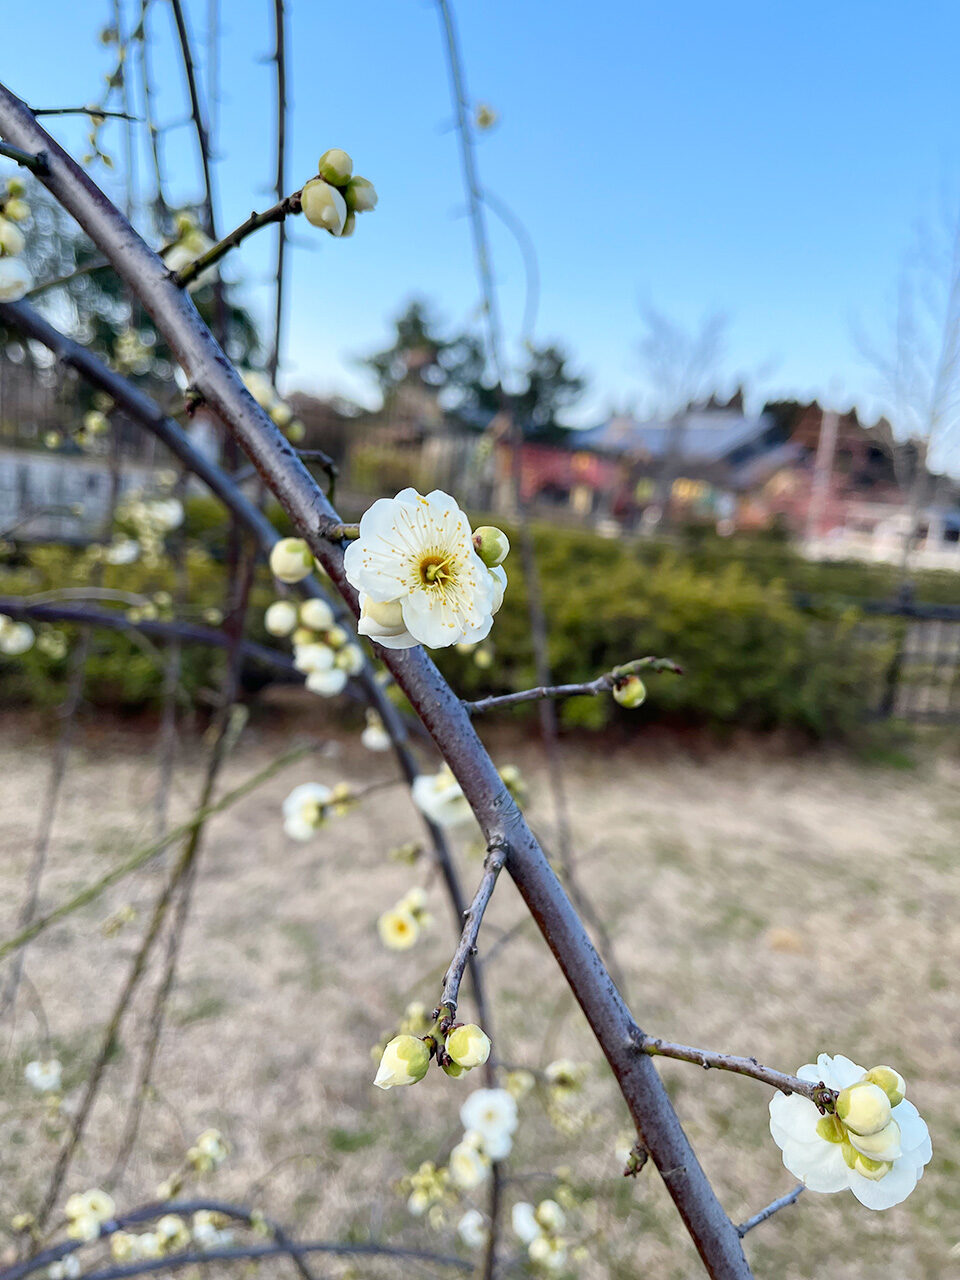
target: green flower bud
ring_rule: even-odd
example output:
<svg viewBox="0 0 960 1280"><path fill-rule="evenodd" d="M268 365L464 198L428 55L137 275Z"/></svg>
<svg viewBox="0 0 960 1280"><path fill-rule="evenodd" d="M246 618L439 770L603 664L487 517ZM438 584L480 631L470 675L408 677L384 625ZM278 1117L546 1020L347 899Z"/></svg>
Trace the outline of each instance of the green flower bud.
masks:
<svg viewBox="0 0 960 1280"><path fill-rule="evenodd" d="M83 424L84 429L90 434L95 436L103 434L108 430L109 424L108 420L104 414L96 410L92 410L84 415Z"/></svg>
<svg viewBox="0 0 960 1280"><path fill-rule="evenodd" d="M0 252L13 256L21 254L25 247L25 239L22 232L13 223L0 215Z"/></svg>
<svg viewBox="0 0 960 1280"><path fill-rule="evenodd" d="M613 696L617 703L629 709L635 709L642 705L646 697L646 688L640 677L635 674L631 674L618 680L613 687Z"/></svg>
<svg viewBox="0 0 960 1280"><path fill-rule="evenodd" d="M305 626L299 626L293 632L291 638L292 644L297 647L317 642L317 637L313 630Z"/></svg>
<svg viewBox="0 0 960 1280"><path fill-rule="evenodd" d="M394 1087L413 1084L421 1080L426 1074L429 1064L430 1054L426 1043L419 1038L405 1034L393 1038L384 1049L374 1083L376 1087L386 1090Z"/></svg>
<svg viewBox="0 0 960 1280"><path fill-rule="evenodd" d="M506 534L501 530L493 526L482 526L473 532L473 542L474 548L480 558L488 568L493 568L501 564L508 554L510 549L509 541Z"/></svg>
<svg viewBox="0 0 960 1280"><path fill-rule="evenodd" d="M338 238L341 234L346 220L347 210L343 197L337 189L322 179L311 179L303 188L301 195L301 206L303 214L311 224L326 230Z"/></svg>
<svg viewBox="0 0 960 1280"><path fill-rule="evenodd" d="M893 1166L890 1162L875 1160L863 1155L858 1154L852 1168L864 1177L872 1181L879 1181L889 1173Z"/></svg>
<svg viewBox="0 0 960 1280"><path fill-rule="evenodd" d="M275 543L270 553L269 562L271 571L280 581L292 584L300 581L309 576L313 566L313 559L305 541L297 538L284 538Z"/></svg>
<svg viewBox="0 0 960 1280"><path fill-rule="evenodd" d="M486 1062L489 1056L491 1045L490 1040L477 1024L466 1024L454 1029L447 1038L445 1046L447 1054L461 1067L471 1069Z"/></svg>
<svg viewBox="0 0 960 1280"><path fill-rule="evenodd" d="M466 1068L453 1061L449 1061L442 1064L443 1071L449 1076L453 1078L457 1078L465 1074Z"/></svg>
<svg viewBox="0 0 960 1280"><path fill-rule="evenodd" d="M26 183L21 177L14 175L9 178L6 185L9 196L14 197L23 196L26 192Z"/></svg>
<svg viewBox="0 0 960 1280"><path fill-rule="evenodd" d="M867 1081L861 1081L842 1090L838 1096L836 1104L836 1113L842 1122L855 1134L865 1136L878 1133L891 1122L891 1104L885 1092L877 1085Z"/></svg>
<svg viewBox="0 0 960 1280"><path fill-rule="evenodd" d="M348 208L351 212L360 213L373 210L377 206L378 200L378 195L374 186L369 180L359 176L351 179L348 183L343 194Z"/></svg>
<svg viewBox="0 0 960 1280"><path fill-rule="evenodd" d="M904 1078L897 1072L888 1066L881 1065L870 1069L864 1077L865 1081L875 1084L885 1092L892 1108L904 1100L906 1091Z"/></svg>
<svg viewBox="0 0 960 1280"><path fill-rule="evenodd" d="M345 186L351 178L353 171L353 161L347 152L337 148L332 148L324 152L318 163L318 174L327 182L339 187Z"/></svg>
<svg viewBox="0 0 960 1280"><path fill-rule="evenodd" d="M817 1123L816 1129L817 1135L829 1143L841 1143L847 1139L843 1127L835 1115L825 1115Z"/></svg>
<svg viewBox="0 0 960 1280"><path fill-rule="evenodd" d="M13 222L18 222L26 220L29 217L30 211L29 205L24 200L17 198L12 198L7 200L3 206L3 213L6 218Z"/></svg>
<svg viewBox="0 0 960 1280"><path fill-rule="evenodd" d="M303 441L306 433L304 425L299 419L294 419L290 424L286 432L287 437L292 443L297 444Z"/></svg>

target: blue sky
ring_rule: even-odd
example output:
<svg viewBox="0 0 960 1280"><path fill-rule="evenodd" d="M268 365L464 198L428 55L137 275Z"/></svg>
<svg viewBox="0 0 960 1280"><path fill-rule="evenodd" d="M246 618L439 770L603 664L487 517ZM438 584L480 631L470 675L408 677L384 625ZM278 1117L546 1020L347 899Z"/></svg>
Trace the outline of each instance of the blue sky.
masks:
<svg viewBox="0 0 960 1280"><path fill-rule="evenodd" d="M636 355L642 301L689 325L718 309L730 318L725 382L746 376L757 392L870 402L874 378L854 337L858 328L879 331L889 322L897 277L917 219L928 215L958 175L960 7L949 3L683 3L455 0L471 98L494 105L501 123L478 141L482 180L522 217L537 247L543 284L536 338L563 340L592 384L580 421L643 398L644 382ZM383 0L337 5L290 0L293 116L289 169L291 190L314 172L318 154L330 145L345 147L382 195L378 212L362 218L351 241L338 242L297 220L282 385L370 398L372 389L355 360L388 340L390 316L413 294L428 296L451 327L476 320L477 294L438 19L431 0ZM259 60L272 48L271 2L231 0L224 9L217 184L224 229L267 202L273 167L272 71ZM0 77L33 105L79 104L95 98L111 57L94 39L113 5L47 0L5 8ZM158 0L150 23L164 118L182 116L182 80L173 53L168 6ZM522 264L510 237L493 225L493 255L507 333L519 333L525 292ZM270 233L243 250L232 269L265 312ZM167 142L172 191L182 200L197 196L189 132L181 128ZM206 0L188 0L202 63ZM80 146L77 122L50 121L66 144Z"/></svg>

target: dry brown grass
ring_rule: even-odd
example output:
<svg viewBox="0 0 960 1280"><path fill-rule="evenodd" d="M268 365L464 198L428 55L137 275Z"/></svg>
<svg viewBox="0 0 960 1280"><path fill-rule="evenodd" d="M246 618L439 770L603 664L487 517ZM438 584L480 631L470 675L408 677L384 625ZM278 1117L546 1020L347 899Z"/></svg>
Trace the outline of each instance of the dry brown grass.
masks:
<svg viewBox="0 0 960 1280"><path fill-rule="evenodd" d="M820 1050L899 1065L934 1135L934 1163L908 1204L878 1216L848 1197L806 1197L748 1238L756 1275L772 1280L931 1280L960 1272L956 1149L960 1136L956 1098L960 887L958 765L942 753L903 773L824 756L775 758L759 746L694 758L678 748L594 745L566 750L581 876L612 930L636 1015L646 1030L794 1068ZM452 938L449 911L429 871L384 861L386 847L417 834L416 816L403 790L381 794L304 846L283 839L278 806L291 785L308 779L360 781L390 772L390 760L334 738L327 756L302 762L211 823L197 896L141 1140L116 1197L123 1206L140 1203L181 1159L187 1141L208 1124L223 1128L235 1150L208 1189L229 1199L249 1197L303 1233L451 1245L451 1229L433 1232L409 1219L391 1184L420 1159L442 1157L458 1134L457 1106L470 1085L432 1072L418 1088L384 1095L372 1089L370 1047L414 997L432 1004ZM548 1173L563 1164L585 1203L578 1220L589 1251L581 1276L692 1278L701 1273L655 1174L622 1180L613 1147L625 1121L623 1106L540 938L529 925L488 966L501 1057L537 1067L562 1054L595 1064L585 1095L593 1122L572 1138L553 1131L537 1098L526 1099L512 1171ZM30 949L27 966L66 1069L67 1102L75 1098L162 874L154 866L49 932ZM155 770L148 737L114 727L84 729L67 783L42 894L49 905L99 874L149 833ZM744 1218L793 1184L766 1130L765 1087L669 1062L662 1067L680 1114L731 1215ZM42 1049L26 992L0 1062L0 1213L4 1219L37 1201L57 1149L41 1104L22 1082L23 1064ZM14 720L6 725L0 763L5 783L2 938L12 931L44 783L49 746ZM144 1024L131 1019L67 1191L95 1183L112 1159ZM420 946L401 956L384 953L376 938L375 917L413 883L429 883L435 924ZM226 783L237 783L281 749L292 730L288 720L253 725L228 765ZM531 819L549 836L549 809L535 745L501 741L497 759L520 762L532 783ZM186 816L200 781L201 747L194 742L180 755L174 808ZM489 915L486 944L523 916L522 904L504 876ZM101 934L102 920L126 901L140 908L138 920L110 939ZM509 1190L525 1198L549 1193L555 1183L548 1176ZM472 886L479 864L462 854L464 878Z"/></svg>

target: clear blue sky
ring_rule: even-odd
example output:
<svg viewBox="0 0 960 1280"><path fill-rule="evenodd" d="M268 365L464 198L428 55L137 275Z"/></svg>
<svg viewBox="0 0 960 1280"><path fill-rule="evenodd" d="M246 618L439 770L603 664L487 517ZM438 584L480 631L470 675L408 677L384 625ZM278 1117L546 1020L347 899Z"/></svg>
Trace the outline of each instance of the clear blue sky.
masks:
<svg viewBox="0 0 960 1280"><path fill-rule="evenodd" d="M543 284L537 338L563 340L592 385L581 419L640 397L644 386L635 356L641 299L692 325L712 309L730 316L728 375L749 374L762 392L868 400L873 377L858 350L855 327L881 328L890 316L896 279L916 219L928 213L960 170L960 6L947 2L684 3L455 0L471 98L493 104L502 120L478 145L482 179L524 219L538 249ZM477 296L437 14L431 0L382 0L338 5L291 0L293 123L289 169L291 190L314 171L321 150L342 145L381 191L380 209L360 220L354 239L339 243L297 221L283 384L370 398L371 389L354 359L388 340L389 318L414 293L431 298L452 326L475 319ZM272 68L256 61L272 48L270 0L232 0L224 5L218 180L222 226L232 225L267 200L272 168ZM112 5L46 0L4 7L0 76L33 105L76 104L94 99L112 55L94 40ZM494 259L507 331L517 335L523 306L523 270L510 238L493 228ZM151 22L165 117L181 115L182 85L172 50L167 5L158 0ZM262 309L270 243L266 235L234 268ZM185 199L197 195L186 130L168 145L173 190ZM206 0L189 0L188 7L203 61ZM57 136L75 144L79 125L58 119Z"/></svg>

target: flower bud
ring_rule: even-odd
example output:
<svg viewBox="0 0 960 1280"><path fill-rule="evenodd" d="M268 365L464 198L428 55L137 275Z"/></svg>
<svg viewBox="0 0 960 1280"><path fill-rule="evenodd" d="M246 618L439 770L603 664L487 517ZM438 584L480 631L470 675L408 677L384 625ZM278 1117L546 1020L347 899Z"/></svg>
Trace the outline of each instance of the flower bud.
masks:
<svg viewBox="0 0 960 1280"><path fill-rule="evenodd" d="M275 636L287 636L294 630L297 620L297 608L291 603L283 600L277 600L268 607L264 616L264 626L268 633Z"/></svg>
<svg viewBox="0 0 960 1280"><path fill-rule="evenodd" d="M314 631L324 631L333 626L335 620L333 610L327 601L319 598L311 598L301 604L299 614L301 623Z"/></svg>
<svg viewBox="0 0 960 1280"><path fill-rule="evenodd" d="M271 571L280 581L290 584L298 582L309 576L313 566L313 559L305 541L297 538L284 538L275 543L270 553L269 562Z"/></svg>
<svg viewBox="0 0 960 1280"><path fill-rule="evenodd" d="M887 1127L891 1120L891 1106L888 1097L880 1087L867 1081L861 1081L842 1090L838 1096L836 1104L836 1114L849 1130L862 1137L876 1134Z"/></svg>
<svg viewBox="0 0 960 1280"><path fill-rule="evenodd" d="M885 1092L892 1107L896 1107L904 1100L906 1090L904 1078L897 1072L888 1066L881 1065L870 1069L864 1077L865 1081L875 1084Z"/></svg>
<svg viewBox="0 0 960 1280"><path fill-rule="evenodd" d="M26 220L30 213L29 205L24 200L17 198L12 198L7 200L3 207L3 215L12 222L18 222Z"/></svg>
<svg viewBox="0 0 960 1280"><path fill-rule="evenodd" d="M378 204L378 195L374 186L370 181L362 177L356 176L349 181L343 194L347 207L351 212L360 213L373 210Z"/></svg>
<svg viewBox="0 0 960 1280"><path fill-rule="evenodd" d="M831 1143L840 1143L846 1141L846 1132L835 1115L825 1115L817 1122L816 1129L817 1135L824 1140Z"/></svg>
<svg viewBox="0 0 960 1280"><path fill-rule="evenodd" d="M20 300L33 286L33 279L27 268L19 258L0 257L0 302L10 302Z"/></svg>
<svg viewBox="0 0 960 1280"><path fill-rule="evenodd" d="M0 252L12 256L20 255L25 247L25 239L22 232L15 225L0 214Z"/></svg>
<svg viewBox="0 0 960 1280"><path fill-rule="evenodd" d="M502 530L493 526L483 526L476 529L473 534L473 542L474 548L480 558L488 568L493 568L501 564L509 552L510 546L507 536Z"/></svg>
<svg viewBox="0 0 960 1280"><path fill-rule="evenodd" d="M445 1046L447 1054L461 1067L471 1069L486 1062L489 1056L491 1045L489 1038L477 1024L466 1024L454 1029L447 1038Z"/></svg>
<svg viewBox="0 0 960 1280"><path fill-rule="evenodd" d="M335 236L341 236L347 214L346 203L338 190L322 179L318 178L309 181L304 187L301 194L301 205L303 213L312 225L325 229Z"/></svg>
<svg viewBox="0 0 960 1280"><path fill-rule="evenodd" d="M466 1068L452 1061L448 1061L441 1064L443 1071L449 1076L453 1078L457 1078L465 1074Z"/></svg>
<svg viewBox="0 0 960 1280"><path fill-rule="evenodd" d="M289 425L293 418L293 412L289 405L281 400L274 405L270 411L270 416L275 425L282 430L286 429Z"/></svg>
<svg viewBox="0 0 960 1280"><path fill-rule="evenodd" d="M613 688L613 696L616 702L627 709L635 709L642 705L646 697L646 688L641 678L634 673L617 680Z"/></svg>
<svg viewBox="0 0 960 1280"><path fill-rule="evenodd" d="M24 196L27 190L25 181L18 175L14 175L7 179L6 185L9 196L14 197Z"/></svg>
<svg viewBox="0 0 960 1280"><path fill-rule="evenodd" d="M391 1040L384 1049L374 1083L376 1087L385 1090L394 1087L413 1084L420 1081L427 1072L430 1056L428 1048L424 1041L411 1035L399 1035Z"/></svg>
<svg viewBox="0 0 960 1280"><path fill-rule="evenodd" d="M534 1212L534 1216L538 1224L546 1231L556 1234L563 1230L566 1222L566 1217L561 1207L555 1200L545 1199L538 1204Z"/></svg>
<svg viewBox="0 0 960 1280"><path fill-rule="evenodd" d="M348 211L341 233L341 238L348 238L353 235L355 231L356 217L352 211Z"/></svg>
<svg viewBox="0 0 960 1280"><path fill-rule="evenodd" d="M286 430L287 437L292 443L297 444L303 441L306 434L306 430L303 423L298 419L294 419Z"/></svg>
<svg viewBox="0 0 960 1280"><path fill-rule="evenodd" d="M318 163L318 174L327 182L339 187L345 186L351 178L353 171L353 161L347 152L337 148L332 148L324 152Z"/></svg>
<svg viewBox="0 0 960 1280"><path fill-rule="evenodd" d="M96 410L91 410L84 415L83 420L83 428L91 435L97 436L105 433L109 427L109 422L105 415L101 412Z"/></svg>
<svg viewBox="0 0 960 1280"><path fill-rule="evenodd" d="M892 1119L885 1128L874 1134L862 1136L851 1132L848 1136L850 1144L861 1154L869 1157L874 1160L891 1161L898 1159L902 1155L900 1126Z"/></svg>
<svg viewBox="0 0 960 1280"><path fill-rule="evenodd" d="M298 626L293 632L291 638L292 644L296 647L318 642L318 637L314 631L307 627L303 626Z"/></svg>

